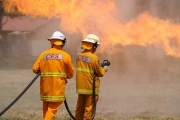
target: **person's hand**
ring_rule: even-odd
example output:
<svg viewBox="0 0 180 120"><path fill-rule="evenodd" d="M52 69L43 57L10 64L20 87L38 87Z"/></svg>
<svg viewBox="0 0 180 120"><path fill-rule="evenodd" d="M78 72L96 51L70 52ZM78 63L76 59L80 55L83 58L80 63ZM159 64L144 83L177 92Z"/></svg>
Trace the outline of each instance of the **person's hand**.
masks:
<svg viewBox="0 0 180 120"><path fill-rule="evenodd" d="M104 67L107 73L108 70L108 66L104 66L103 69Z"/></svg>

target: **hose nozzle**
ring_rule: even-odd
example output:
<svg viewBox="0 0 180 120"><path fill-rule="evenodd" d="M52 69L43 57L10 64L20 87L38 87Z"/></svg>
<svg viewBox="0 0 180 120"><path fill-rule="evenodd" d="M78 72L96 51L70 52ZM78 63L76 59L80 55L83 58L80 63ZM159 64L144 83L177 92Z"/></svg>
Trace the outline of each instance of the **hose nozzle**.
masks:
<svg viewBox="0 0 180 120"><path fill-rule="evenodd" d="M104 60L102 64L101 62L101 67L108 66L110 66L110 62L108 60Z"/></svg>

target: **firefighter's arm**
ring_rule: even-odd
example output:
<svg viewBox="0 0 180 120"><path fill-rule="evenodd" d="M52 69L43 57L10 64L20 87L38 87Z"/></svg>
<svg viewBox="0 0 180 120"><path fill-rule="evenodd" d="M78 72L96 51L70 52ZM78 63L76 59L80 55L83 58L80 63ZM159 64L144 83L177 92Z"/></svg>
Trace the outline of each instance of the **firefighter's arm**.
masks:
<svg viewBox="0 0 180 120"><path fill-rule="evenodd" d="M41 55L40 55L35 62L33 66L32 71L37 74L40 72L40 59Z"/></svg>
<svg viewBox="0 0 180 120"><path fill-rule="evenodd" d="M105 68L101 67L101 66L98 59L97 59L94 64L95 70L94 70L98 78L99 77L103 77L106 72L107 72Z"/></svg>
<svg viewBox="0 0 180 120"><path fill-rule="evenodd" d="M96 70L95 71L98 77L103 77L106 72L108 71L108 67L110 64L111 63L107 60L104 60L103 63L102 62L100 66L99 61L96 62L95 67L96 65Z"/></svg>
<svg viewBox="0 0 180 120"><path fill-rule="evenodd" d="M69 56L68 55L67 68L67 79L69 79L73 77L74 73L74 68L71 57Z"/></svg>

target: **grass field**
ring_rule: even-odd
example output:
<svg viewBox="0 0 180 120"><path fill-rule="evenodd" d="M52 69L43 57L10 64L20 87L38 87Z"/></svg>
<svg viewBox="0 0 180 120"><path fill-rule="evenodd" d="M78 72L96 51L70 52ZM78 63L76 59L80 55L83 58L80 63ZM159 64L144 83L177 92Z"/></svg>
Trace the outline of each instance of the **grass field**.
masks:
<svg viewBox="0 0 180 120"><path fill-rule="evenodd" d="M150 64L145 62L135 63L128 63L128 65L124 66L121 64L119 69L116 65L112 65L108 72L101 80L100 98L98 102L96 116L96 120L180 120L180 97L179 93L180 89L180 80L179 82L180 75L179 73L180 69L177 65L180 63L179 60L169 58L165 60L157 63ZM23 62L17 58L16 62L9 60L5 60L0 63L0 112L16 98L20 93L30 82L35 76L31 69L33 63L35 59L30 59L32 60L27 59ZM0 117L0 120L42 120L42 104L39 98L39 77L35 82L25 94L5 113ZM67 101L72 112L74 114L77 99L77 95L75 92L75 79L73 78L67 81L69 81L67 85L66 92ZM63 103L56 116L55 120L70 120L70 118ZM138 66L139 63L142 66ZM128 67L133 66L132 68ZM133 69L134 67L137 69Z"/></svg>
<svg viewBox="0 0 180 120"><path fill-rule="evenodd" d="M126 117L128 116L124 117L121 117L114 113L104 113L98 112L95 117L96 120L180 120L180 118L178 117L156 116L142 116ZM13 115L5 115L1 117L0 116L0 120L42 120L42 116L37 113L38 112L34 113L30 113L26 114L22 112L23 113L17 113ZM67 112L63 110L59 110L57 116L56 114L55 120L72 120L74 119L70 118L69 114L67 114Z"/></svg>

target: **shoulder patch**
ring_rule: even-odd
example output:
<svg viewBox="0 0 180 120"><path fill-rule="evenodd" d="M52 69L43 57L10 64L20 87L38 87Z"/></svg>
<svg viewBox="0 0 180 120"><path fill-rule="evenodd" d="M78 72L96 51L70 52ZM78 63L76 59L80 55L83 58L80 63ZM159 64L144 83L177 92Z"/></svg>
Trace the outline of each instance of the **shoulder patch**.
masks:
<svg viewBox="0 0 180 120"><path fill-rule="evenodd" d="M54 60L58 59L61 60L62 58L62 54L44 54L44 58L43 56L44 60Z"/></svg>
<svg viewBox="0 0 180 120"><path fill-rule="evenodd" d="M76 59L77 61L90 62L91 62L92 58L87 56L78 55Z"/></svg>

